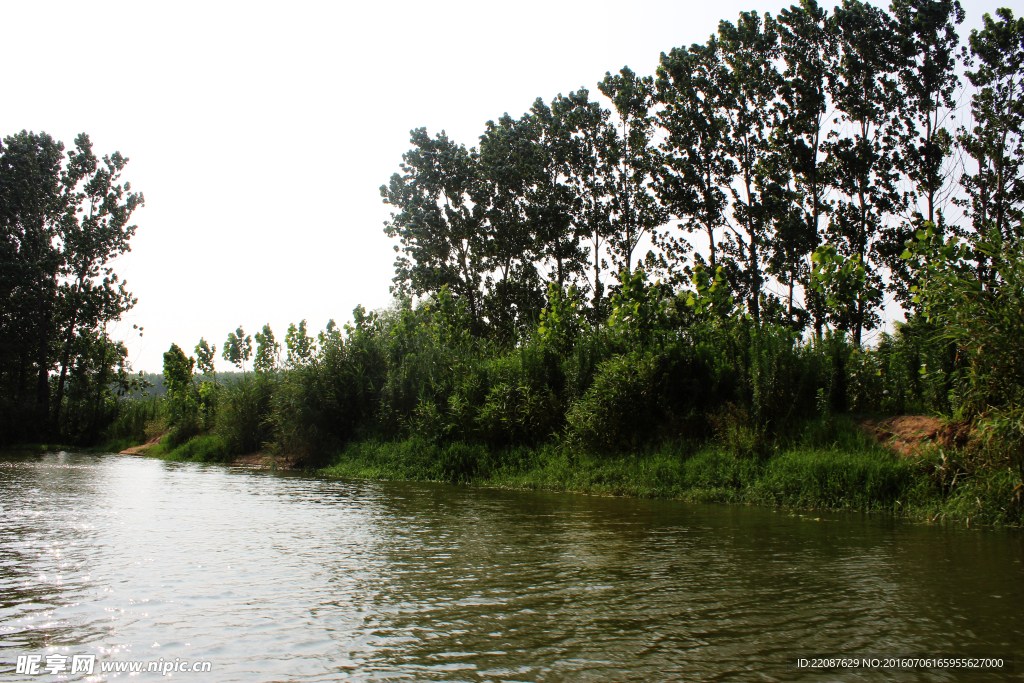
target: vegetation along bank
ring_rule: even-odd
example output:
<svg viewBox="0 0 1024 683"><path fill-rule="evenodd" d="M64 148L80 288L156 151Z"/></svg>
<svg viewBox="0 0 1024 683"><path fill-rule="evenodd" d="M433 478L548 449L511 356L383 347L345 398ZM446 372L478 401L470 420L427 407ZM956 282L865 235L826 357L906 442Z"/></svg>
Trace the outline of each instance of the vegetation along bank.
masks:
<svg viewBox="0 0 1024 683"><path fill-rule="evenodd" d="M595 101L585 88L534 103L528 113L487 121L475 148L417 128L398 171L380 191L393 213L384 228L396 247L393 306L373 313L357 307L349 324L311 333L304 322L290 326L281 345L268 325L252 338L240 327L218 348L201 339L190 356L175 344L164 356L163 396L139 398L139 383L101 327L135 302L113 279L105 308L84 305L93 288L78 285L67 240L48 271L29 264L4 276L5 334L1 384L4 445L28 441L135 444L164 435L148 453L182 460L223 461L258 452L333 475L441 480L472 484L890 512L922 519L1019 526L1024 505L1024 144L1024 21L1003 8L960 44L961 6L947 0L896 0L887 11L853 0L828 11L807 0L773 15L750 13L722 23L707 42L663 52L656 74L607 73ZM933 415L944 425L937 439L900 452L881 445L861 424L866 417ZM4 140L2 173L17 174L19 159L53 157L55 197L61 197L61 158L44 140L24 133ZM65 226L45 216L32 224L33 206L5 190L5 229L31 245L33 225ZM131 199L126 185L115 192L124 243ZM229 383L214 370L218 357L236 366ZM890 333L880 332L896 304L903 309ZM8 248L14 263L30 247Z"/></svg>

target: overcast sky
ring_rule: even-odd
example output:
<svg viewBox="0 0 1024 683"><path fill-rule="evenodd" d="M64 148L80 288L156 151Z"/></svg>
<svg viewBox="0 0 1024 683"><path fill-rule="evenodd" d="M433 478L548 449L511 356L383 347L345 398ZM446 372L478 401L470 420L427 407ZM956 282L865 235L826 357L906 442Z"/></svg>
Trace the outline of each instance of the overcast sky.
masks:
<svg viewBox="0 0 1024 683"><path fill-rule="evenodd" d="M131 159L123 177L144 193L147 205L133 216L139 228L129 253L117 267L140 302L111 332L128 343L135 370L161 371L163 353L174 342L190 353L201 336L219 347L239 323L251 334L268 321L281 341L288 323L306 319L314 331L331 319L346 323L357 303L374 309L388 305L394 251L381 228L389 213L377 190L398 168L412 128L426 126L432 134L444 129L456 140L474 147L487 119L522 114L535 99L586 87L597 97L597 81L627 64L639 74L653 74L661 51L706 40L721 19L734 20L742 9L776 13L784 4L745 0L696 1L570 2L523 0L513 3L449 2L328 3L324 2L35 2L4 2L0 62L5 66L0 135L43 130L71 147L76 133L88 132L99 155L117 150ZM1005 1L965 2L968 18L962 35ZM132 323L146 328L143 338L132 335Z"/></svg>

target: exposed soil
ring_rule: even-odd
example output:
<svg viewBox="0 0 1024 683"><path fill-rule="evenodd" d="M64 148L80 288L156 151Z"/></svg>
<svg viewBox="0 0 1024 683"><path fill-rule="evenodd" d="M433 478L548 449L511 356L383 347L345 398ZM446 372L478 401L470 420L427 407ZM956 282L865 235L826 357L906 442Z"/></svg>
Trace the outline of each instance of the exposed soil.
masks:
<svg viewBox="0 0 1024 683"><path fill-rule="evenodd" d="M144 444L139 446L131 447L120 452L120 454L135 455L144 454L146 450L158 444L165 434L161 434L151 438L151 439Z"/></svg>
<svg viewBox="0 0 1024 683"><path fill-rule="evenodd" d="M296 462L292 458L254 453L236 457L230 464L246 466L256 468L296 469ZM132 455L145 455L147 450L159 443L166 433L155 436L144 444L123 450L119 454Z"/></svg>
<svg viewBox="0 0 1024 683"><path fill-rule="evenodd" d="M961 448L966 444L970 435L969 424L953 422L947 423L938 418L927 416L902 415L884 419L865 418L858 421L858 426L875 437L878 441L905 456L912 456L922 447L936 443L943 446Z"/></svg>

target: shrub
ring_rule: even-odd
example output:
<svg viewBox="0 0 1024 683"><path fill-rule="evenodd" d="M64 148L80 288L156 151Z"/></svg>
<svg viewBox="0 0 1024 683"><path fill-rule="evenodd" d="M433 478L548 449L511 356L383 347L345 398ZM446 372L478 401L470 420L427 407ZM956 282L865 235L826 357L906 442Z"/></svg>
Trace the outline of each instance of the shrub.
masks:
<svg viewBox="0 0 1024 683"><path fill-rule="evenodd" d="M979 434L990 456L995 459L1000 470L1007 462L1020 479L1024 483L1024 408L1019 405L1011 405L1005 408L993 410L977 422Z"/></svg>
<svg viewBox="0 0 1024 683"><path fill-rule="evenodd" d="M583 397L573 405L566 418L573 438L585 446L601 451L635 449L658 428L661 415L657 393L658 373L657 359L653 354L636 351L607 360L601 367L591 386Z"/></svg>
<svg viewBox="0 0 1024 683"><path fill-rule="evenodd" d="M146 426L156 418L159 406L158 398L148 399L125 398L117 402L117 412L116 416L105 432L104 439L108 441L143 443L147 440Z"/></svg>
<svg viewBox="0 0 1024 683"><path fill-rule="evenodd" d="M217 419L216 433L233 453L243 454L256 452L269 443L274 435L274 424L272 408L272 395L277 382L274 374L264 373L247 374L226 391Z"/></svg>
<svg viewBox="0 0 1024 683"><path fill-rule="evenodd" d="M213 434L194 438L173 449L167 458L171 460L176 460L200 462L229 462L235 454L224 439L217 435Z"/></svg>

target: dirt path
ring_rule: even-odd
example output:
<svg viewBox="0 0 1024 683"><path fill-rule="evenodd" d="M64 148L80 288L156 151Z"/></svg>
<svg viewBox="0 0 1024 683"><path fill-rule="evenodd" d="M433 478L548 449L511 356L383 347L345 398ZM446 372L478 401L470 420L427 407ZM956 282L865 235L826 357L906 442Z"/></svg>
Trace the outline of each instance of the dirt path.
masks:
<svg viewBox="0 0 1024 683"><path fill-rule="evenodd" d="M120 452L120 454L131 455L137 455L144 454L146 450L158 444L165 434L161 434L152 438L144 444L139 446L131 447Z"/></svg>

